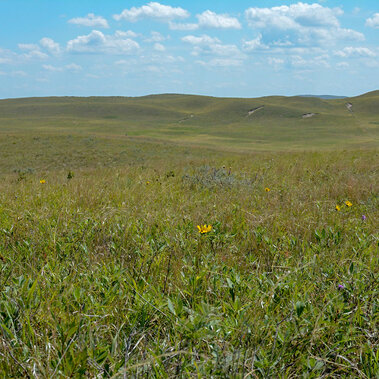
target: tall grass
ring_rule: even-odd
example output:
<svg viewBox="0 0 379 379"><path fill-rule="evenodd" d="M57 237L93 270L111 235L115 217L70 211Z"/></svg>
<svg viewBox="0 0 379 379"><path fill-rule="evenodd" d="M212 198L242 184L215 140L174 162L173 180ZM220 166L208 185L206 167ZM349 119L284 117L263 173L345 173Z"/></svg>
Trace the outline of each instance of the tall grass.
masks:
<svg viewBox="0 0 379 379"><path fill-rule="evenodd" d="M379 375L378 336L379 309L378 242L378 198L377 151L358 152L234 155L182 159L178 153L175 160L154 159L122 167L77 169L68 177L67 170L41 170L3 175L0 185L0 372L3 377L231 377L352 377L373 378ZM199 234L197 224L212 224L212 232Z"/></svg>

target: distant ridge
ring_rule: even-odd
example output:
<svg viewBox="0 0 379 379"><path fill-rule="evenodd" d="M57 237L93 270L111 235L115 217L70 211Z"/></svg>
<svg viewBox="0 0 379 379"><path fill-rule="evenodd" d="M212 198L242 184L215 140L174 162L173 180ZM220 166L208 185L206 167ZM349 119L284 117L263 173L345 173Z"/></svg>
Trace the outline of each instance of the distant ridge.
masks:
<svg viewBox="0 0 379 379"><path fill-rule="evenodd" d="M115 138L130 144L133 138L210 147L217 149L230 149L255 151L260 150L303 150L363 147L379 147L379 90L353 97L325 99L312 96L272 96L257 98L222 98L206 96L171 94L153 95L141 97L55 97L0 100L0 142L8 135L32 135L37 138L49 134L55 135L88 136L88 138Z"/></svg>
<svg viewBox="0 0 379 379"><path fill-rule="evenodd" d="M347 98L347 96L343 96L327 95L313 95L308 94L304 95L297 95L300 97L309 97L314 98L327 99L325 100L332 99L342 99Z"/></svg>

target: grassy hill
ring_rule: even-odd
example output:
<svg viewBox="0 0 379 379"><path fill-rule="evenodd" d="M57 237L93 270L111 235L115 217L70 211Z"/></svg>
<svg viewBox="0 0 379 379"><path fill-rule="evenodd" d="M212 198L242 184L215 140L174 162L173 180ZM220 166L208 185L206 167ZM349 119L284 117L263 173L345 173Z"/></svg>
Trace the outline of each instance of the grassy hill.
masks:
<svg viewBox="0 0 379 379"><path fill-rule="evenodd" d="M378 234L379 202L378 153L379 91L352 98L328 100L298 97L267 97L256 99L217 98L181 95L158 95L135 98L108 97L74 98L32 98L0 101L0 378L146 378L228 377L243 378L378 378L379 274Z"/></svg>
<svg viewBox="0 0 379 379"><path fill-rule="evenodd" d="M379 92L375 91L364 95L352 98L327 100L317 98L276 96L250 99L226 98L171 94L146 96L137 98L117 97L91 97L85 98L61 97L0 100L0 135L28 134L37 137L43 135L67 135L125 139L132 137L143 139L161 140L190 145L195 144L214 148L239 151L304 150L371 147L377 146L379 133ZM347 102L352 104L351 112L346 106Z"/></svg>

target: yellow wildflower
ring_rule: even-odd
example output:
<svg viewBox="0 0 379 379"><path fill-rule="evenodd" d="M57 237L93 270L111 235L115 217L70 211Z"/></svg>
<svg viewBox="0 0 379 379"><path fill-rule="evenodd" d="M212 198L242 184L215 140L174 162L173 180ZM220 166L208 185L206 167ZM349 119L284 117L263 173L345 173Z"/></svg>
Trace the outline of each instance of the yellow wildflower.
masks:
<svg viewBox="0 0 379 379"><path fill-rule="evenodd" d="M345 201L346 206L351 207L353 204L349 201Z"/></svg>
<svg viewBox="0 0 379 379"><path fill-rule="evenodd" d="M210 232L212 230L212 226L210 225L206 226L208 225L197 225L197 227L199 231L199 233L204 234Z"/></svg>
<svg viewBox="0 0 379 379"><path fill-rule="evenodd" d="M335 207L335 209L336 211L340 211L341 209L341 207L337 204Z"/></svg>
<svg viewBox="0 0 379 379"><path fill-rule="evenodd" d="M40 184L45 184L46 182L46 180L42 179L40 180Z"/></svg>
<svg viewBox="0 0 379 379"><path fill-rule="evenodd" d="M146 181L146 185L149 185L151 183L148 181Z"/></svg>
<svg viewBox="0 0 379 379"><path fill-rule="evenodd" d="M270 188L266 187L265 190L267 192L271 191L270 190Z"/></svg>

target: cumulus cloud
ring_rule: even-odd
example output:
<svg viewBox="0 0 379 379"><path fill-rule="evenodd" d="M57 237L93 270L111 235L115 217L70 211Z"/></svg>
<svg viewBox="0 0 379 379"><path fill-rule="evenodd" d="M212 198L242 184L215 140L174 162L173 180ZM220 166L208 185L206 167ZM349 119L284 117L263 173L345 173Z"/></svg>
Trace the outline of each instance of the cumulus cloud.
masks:
<svg viewBox="0 0 379 379"><path fill-rule="evenodd" d="M49 58L47 54L41 51L39 46L35 44L27 44L22 43L18 44L18 46L20 50L22 50L26 51L25 53L21 55L22 58L27 59L44 59Z"/></svg>
<svg viewBox="0 0 379 379"><path fill-rule="evenodd" d="M193 46L191 54L194 56L211 56L215 67L222 64L215 64L215 62L221 62L227 58L236 61L240 62L238 65L240 64L244 57L244 56L236 45L230 44L222 44L220 40L217 38L206 35L198 36L189 35L182 38L182 41L187 43Z"/></svg>
<svg viewBox="0 0 379 379"><path fill-rule="evenodd" d="M49 57L45 52L41 51L41 47L48 51L48 52L52 54L56 54L60 52L60 48L59 44L53 41L52 39L45 37L40 40L39 45L35 44L28 44L22 43L18 44L19 49L26 51L21 57L29 59L36 58L41 59L45 59Z"/></svg>
<svg viewBox="0 0 379 379"><path fill-rule="evenodd" d="M47 37L45 37L40 40L40 45L52 54L58 54L60 51L60 45L52 39Z"/></svg>
<svg viewBox="0 0 379 379"><path fill-rule="evenodd" d="M255 39L243 42L243 47L244 51L249 52L251 52L257 50L268 49L268 46L263 43L262 40L262 36L260 33Z"/></svg>
<svg viewBox="0 0 379 379"><path fill-rule="evenodd" d="M137 42L116 32L114 35L106 35L99 31L93 30L90 34L81 36L67 42L67 51L75 53L96 53L119 54L132 54L138 51L140 46Z"/></svg>
<svg viewBox="0 0 379 379"><path fill-rule="evenodd" d="M374 28L379 28L379 13L375 13L372 17L367 19L366 22L366 26L368 26Z"/></svg>
<svg viewBox="0 0 379 379"><path fill-rule="evenodd" d="M107 20L101 16L97 16L93 13L89 13L86 17L83 17L73 18L67 21L69 23L81 26L92 27L105 28L109 28L109 26Z"/></svg>
<svg viewBox="0 0 379 379"><path fill-rule="evenodd" d="M169 26L171 30L182 30L187 31L192 30L196 30L200 28L207 28L230 29L241 29L241 25L238 19L230 16L226 14L217 14L209 10L207 10L202 13L197 15L198 23L179 23L169 22Z"/></svg>
<svg viewBox="0 0 379 379"><path fill-rule="evenodd" d="M220 41L218 38L207 36L209 35L203 35L199 37L191 35L189 35L182 38L182 41L189 43L192 45L208 45L216 43L220 43Z"/></svg>
<svg viewBox="0 0 379 379"><path fill-rule="evenodd" d="M334 53L336 54L334 55L345 58L348 57L375 57L376 53L368 48L364 47L346 47Z"/></svg>
<svg viewBox="0 0 379 379"><path fill-rule="evenodd" d="M226 14L217 14L209 10L207 10L201 14L197 15L198 23L199 27L210 28L233 29L241 29L241 25L237 18L231 17Z"/></svg>
<svg viewBox="0 0 379 379"><path fill-rule="evenodd" d="M161 4L157 2L151 2L146 5L139 7L133 7L129 9L124 9L120 14L113 15L114 19L118 21L123 20L134 22L145 18L149 18L161 21L170 21L174 19L184 19L190 16L188 11L182 8L178 7L173 7L166 5Z"/></svg>
<svg viewBox="0 0 379 379"><path fill-rule="evenodd" d="M250 26L255 29L261 30L264 35L272 39L278 39L286 32L288 42L300 45L329 44L343 39L356 40L364 40L364 35L354 30L341 28L338 18L344 12L339 8L328 8L316 3L312 4L308 4L299 2L288 6L286 5L269 8L250 8L245 11L246 18Z"/></svg>
<svg viewBox="0 0 379 379"><path fill-rule="evenodd" d="M339 22L336 16L342 15L343 11L339 8L335 8L333 9L321 6L320 4L306 4L302 2L288 6L285 5L271 8L250 8L246 10L245 14L250 25L257 28L274 27L284 30L298 28L299 26L308 27L318 27L322 26L335 27L339 27Z"/></svg>

